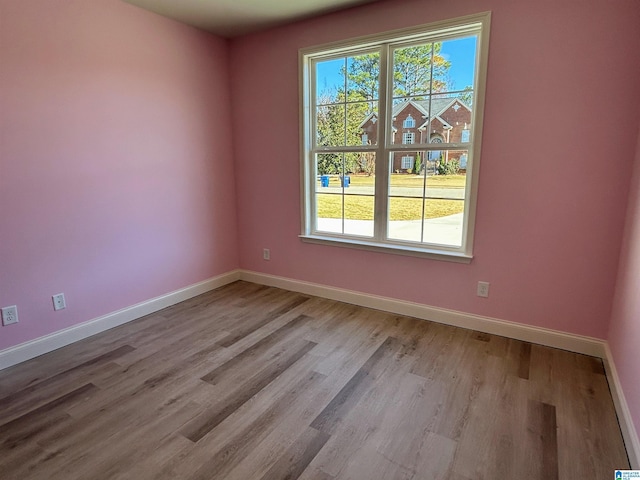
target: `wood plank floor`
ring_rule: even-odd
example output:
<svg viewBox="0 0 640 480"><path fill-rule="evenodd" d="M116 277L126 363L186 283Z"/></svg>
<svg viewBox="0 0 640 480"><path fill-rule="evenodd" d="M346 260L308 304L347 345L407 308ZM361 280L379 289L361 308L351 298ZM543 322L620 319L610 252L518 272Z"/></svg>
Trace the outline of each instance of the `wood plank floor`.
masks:
<svg viewBox="0 0 640 480"><path fill-rule="evenodd" d="M244 282L237 282L146 317L0 372L0 476L4 479L221 479L256 480L407 479L493 480L502 479L609 479L616 468L629 468L606 377L600 359Z"/></svg>

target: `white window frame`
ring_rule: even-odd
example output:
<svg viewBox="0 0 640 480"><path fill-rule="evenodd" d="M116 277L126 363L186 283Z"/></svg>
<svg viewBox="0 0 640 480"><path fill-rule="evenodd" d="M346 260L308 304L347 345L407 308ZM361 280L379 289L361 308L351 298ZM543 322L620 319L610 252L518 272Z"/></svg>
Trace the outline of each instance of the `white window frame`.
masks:
<svg viewBox="0 0 640 480"><path fill-rule="evenodd" d="M301 134L301 239L306 242L340 246L465 263L469 263L473 257L473 246L483 121L486 78L491 12L484 12L440 22L303 49L299 51L300 71ZM392 81L387 86L387 79L392 77L392 62L388 60L392 46L404 42L440 41L468 34L477 35L476 65L472 122L474 127L469 144L438 144L437 149L468 150L462 242L461 247L391 240L387 238L387 211L389 172L389 160L393 152L402 151L403 146L393 143L393 129L390 123L391 95ZM378 106L378 141L376 145L368 145L333 147L319 147L314 144L316 136L312 97L315 93L315 81L312 71L313 61L360 53L364 51L381 50L379 99ZM315 230L315 155L319 153L334 152L374 152L376 156L375 209L374 232L373 239L344 234L334 234ZM414 145L403 147L410 151L428 151L434 147Z"/></svg>
<svg viewBox="0 0 640 480"><path fill-rule="evenodd" d="M415 128L415 119L410 115L408 115L405 119L403 123L403 128Z"/></svg>
<svg viewBox="0 0 640 480"><path fill-rule="evenodd" d="M404 132L403 135L403 139L402 143L405 145L415 144L415 133L413 132Z"/></svg>
<svg viewBox="0 0 640 480"><path fill-rule="evenodd" d="M412 169L413 169L414 165L414 158L415 157L406 155L401 157L401 169L405 170ZM404 165L408 163L409 167Z"/></svg>

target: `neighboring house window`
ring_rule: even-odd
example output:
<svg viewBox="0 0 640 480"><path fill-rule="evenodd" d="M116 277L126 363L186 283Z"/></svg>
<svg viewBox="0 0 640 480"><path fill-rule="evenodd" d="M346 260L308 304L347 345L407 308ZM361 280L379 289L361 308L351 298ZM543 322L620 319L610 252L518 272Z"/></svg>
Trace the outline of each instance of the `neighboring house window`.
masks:
<svg viewBox="0 0 640 480"><path fill-rule="evenodd" d="M401 160L401 168L405 170L409 169L413 169L414 163L414 158L411 156L403 156Z"/></svg>
<svg viewBox="0 0 640 480"><path fill-rule="evenodd" d="M412 132L406 132L404 133L403 134L403 144L413 144L415 141L415 134Z"/></svg>
<svg viewBox="0 0 640 480"><path fill-rule="evenodd" d="M471 258L484 100L490 14L485 13L413 28L301 50L300 54L302 99L302 240L328 244L350 243L353 247L466 262ZM402 132L402 143L394 143L395 130L401 127L393 121L406 108L414 108L425 113L419 144L413 132ZM451 128L439 115L463 101L470 117L461 141L449 136ZM342 188L321 188L317 178L324 175L334 175L342 179ZM376 118L375 132L362 133L361 126L366 118ZM415 128L416 120L408 115L401 124L405 128ZM431 178L435 173L449 177L436 183ZM380 65L389 67L381 73ZM461 163L466 170L456 170Z"/></svg>
<svg viewBox="0 0 640 480"><path fill-rule="evenodd" d="M428 152L428 156L429 160L436 161L440 159L441 154L440 150L431 150ZM443 143L443 139L442 137L438 135L434 135L431 139L431 143Z"/></svg>

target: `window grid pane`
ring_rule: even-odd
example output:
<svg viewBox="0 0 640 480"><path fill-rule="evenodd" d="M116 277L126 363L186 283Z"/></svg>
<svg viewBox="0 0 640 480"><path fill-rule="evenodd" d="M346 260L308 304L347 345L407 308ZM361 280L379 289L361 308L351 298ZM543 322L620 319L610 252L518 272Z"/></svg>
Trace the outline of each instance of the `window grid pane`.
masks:
<svg viewBox="0 0 640 480"><path fill-rule="evenodd" d="M341 153L324 153L316 155L315 202L315 214L314 223L316 231L334 234L341 234L368 237L373 237L374 232L375 176L375 152L343 152Z"/></svg>
<svg viewBox="0 0 640 480"><path fill-rule="evenodd" d="M461 168L461 158L467 158L468 150L451 150L440 152L437 161L429 160L435 152L425 150L413 152L391 152L390 157L390 169L394 170L389 176L387 235L389 240L445 245L456 247L461 246L466 184L466 168Z"/></svg>

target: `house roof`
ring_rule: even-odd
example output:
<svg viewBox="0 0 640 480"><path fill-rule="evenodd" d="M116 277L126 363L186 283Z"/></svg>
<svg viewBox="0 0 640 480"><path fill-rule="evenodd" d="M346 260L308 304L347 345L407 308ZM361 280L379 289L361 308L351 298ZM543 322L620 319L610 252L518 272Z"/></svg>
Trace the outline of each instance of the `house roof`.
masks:
<svg viewBox="0 0 640 480"><path fill-rule="evenodd" d="M410 100L396 104L393 108L392 116L395 117L410 104L417 108L423 114L423 118L427 118L430 106L431 108L430 120L437 118L446 126L450 125L439 116L457 101L463 107L471 111L471 108L463 101L459 98L443 98L437 97L430 100ZM378 116L374 113L371 113L363 120L359 126L361 128L372 118ZM421 124L419 128L423 127L429 122L427 120Z"/></svg>
<svg viewBox="0 0 640 480"><path fill-rule="evenodd" d="M449 129L454 127L446 121L441 117L441 116L437 115L431 118L431 120L437 119L443 126L445 129ZM429 121L425 121L420 127L417 128L420 130L424 130L426 127Z"/></svg>
<svg viewBox="0 0 640 480"><path fill-rule="evenodd" d="M429 110L431 106L431 118L441 115L446 110L457 101L460 105L469 110L471 110L468 105L459 98L444 98L436 97L429 100L411 100L394 105L392 114L395 117L405 108L410 104L412 104L426 115Z"/></svg>

